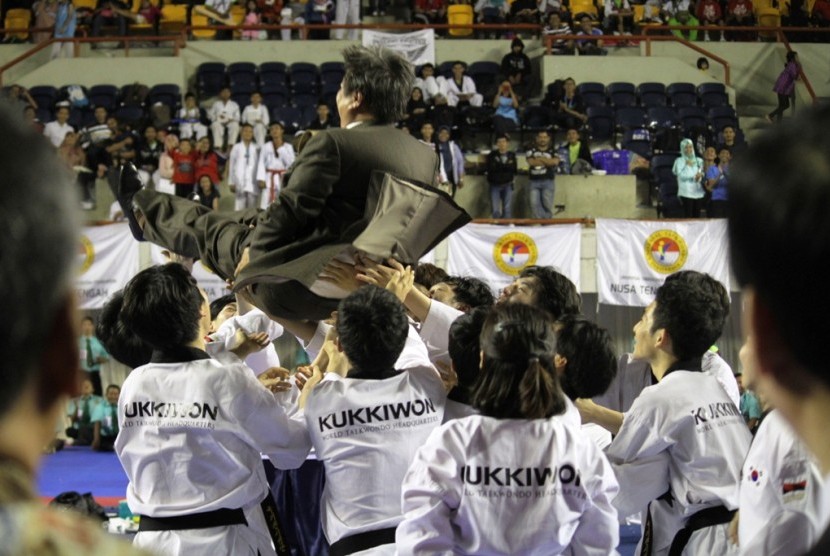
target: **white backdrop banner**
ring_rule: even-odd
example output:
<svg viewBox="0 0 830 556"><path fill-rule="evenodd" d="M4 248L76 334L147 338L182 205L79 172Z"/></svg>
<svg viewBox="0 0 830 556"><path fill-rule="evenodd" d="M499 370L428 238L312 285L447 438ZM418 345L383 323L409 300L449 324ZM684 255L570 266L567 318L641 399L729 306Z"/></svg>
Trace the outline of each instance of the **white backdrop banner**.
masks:
<svg viewBox="0 0 830 556"><path fill-rule="evenodd" d="M100 309L111 295L122 288L139 271L139 244L133 238L126 223L118 223L108 225L83 228L78 256L79 272L76 282L76 287L80 309Z"/></svg>
<svg viewBox="0 0 830 556"><path fill-rule="evenodd" d="M676 222L666 221L637 221L610 219L597 219L597 286L599 302L612 305L635 306L646 306L653 300L655 292L669 274L682 270L693 270L707 273L722 283L729 292L730 279L726 220L707 220Z"/></svg>
<svg viewBox="0 0 830 556"><path fill-rule="evenodd" d="M435 37L433 28L407 33L389 33L370 30L363 30L362 37L363 46L379 45L399 53L415 66L427 63L435 64Z"/></svg>
<svg viewBox="0 0 830 556"><path fill-rule="evenodd" d="M523 268L534 265L554 267L571 280L579 290L580 279L581 226L577 224L525 227L519 227L482 224L468 224L449 236L447 271L452 275L477 277L488 283L495 293L516 279Z"/></svg>
<svg viewBox="0 0 830 556"><path fill-rule="evenodd" d="M192 274L197 281L198 285L206 291L209 300L212 301L224 295L231 293L225 282L200 261L196 261L193 266ZM156 245L150 245L150 256L152 264L156 265L165 264L169 261L162 254L163 248Z"/></svg>

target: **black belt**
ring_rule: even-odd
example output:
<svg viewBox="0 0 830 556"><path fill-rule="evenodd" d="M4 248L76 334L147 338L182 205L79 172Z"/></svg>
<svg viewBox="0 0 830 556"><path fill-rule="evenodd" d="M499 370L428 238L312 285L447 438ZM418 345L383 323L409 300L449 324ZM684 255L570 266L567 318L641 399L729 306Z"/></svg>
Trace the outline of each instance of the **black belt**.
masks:
<svg viewBox="0 0 830 556"><path fill-rule="evenodd" d="M139 527L139 532L196 529L202 529L239 524L248 525L243 510L239 508L233 509L222 508L217 510L178 516L162 517L140 516Z"/></svg>
<svg viewBox="0 0 830 556"><path fill-rule="evenodd" d="M329 551L329 556L347 556L354 553L383 545L395 543L395 538L396 526L382 529L359 533L342 538L330 546Z"/></svg>
<svg viewBox="0 0 830 556"><path fill-rule="evenodd" d="M685 526L677 532L673 540L669 551L668 556L680 556L688 543L692 534L698 530L717 525L729 523L733 518L736 512L735 510L729 510L723 505L709 508L699 511L691 516L687 521Z"/></svg>

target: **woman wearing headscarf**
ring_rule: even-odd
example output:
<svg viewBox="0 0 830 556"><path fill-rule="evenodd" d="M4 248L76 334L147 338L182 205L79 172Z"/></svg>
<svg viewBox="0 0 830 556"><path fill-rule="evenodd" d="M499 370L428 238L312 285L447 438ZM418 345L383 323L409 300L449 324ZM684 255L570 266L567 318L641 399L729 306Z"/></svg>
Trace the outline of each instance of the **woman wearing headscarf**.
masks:
<svg viewBox="0 0 830 556"><path fill-rule="evenodd" d="M695 155L693 142L689 139L683 139L680 144L681 156L674 161L673 172L677 178L678 186L678 196L682 204L684 218L699 218L705 193L702 183L703 173L703 160Z"/></svg>

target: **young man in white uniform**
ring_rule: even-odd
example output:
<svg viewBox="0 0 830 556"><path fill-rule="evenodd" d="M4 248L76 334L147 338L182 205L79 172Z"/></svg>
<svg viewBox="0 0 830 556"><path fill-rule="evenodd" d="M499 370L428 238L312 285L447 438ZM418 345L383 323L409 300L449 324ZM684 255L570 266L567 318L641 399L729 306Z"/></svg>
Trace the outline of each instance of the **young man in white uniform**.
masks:
<svg viewBox="0 0 830 556"><path fill-rule="evenodd" d="M241 360L237 364L223 365L204 352L204 338L210 328L210 310L190 273L179 263L145 269L125 287L121 318L131 331L154 349L150 363L134 370L125 381L119 401L119 435L114 447L130 481L127 498L133 512L144 516L133 544L165 554L275 554L261 503L270 499L259 452L265 453L278 468L298 468L308 451L308 434L302 421L292 421L274 395L259 382Z"/></svg>
<svg viewBox="0 0 830 556"><path fill-rule="evenodd" d="M270 119L268 108L262 104L262 96L258 91L251 94L251 103L242 111L241 122L249 124L253 127L254 136L257 146L261 148L265 141L266 133L269 127Z"/></svg>
<svg viewBox="0 0 830 556"><path fill-rule="evenodd" d="M440 88L440 93L446 97L449 105L455 107L461 102L468 102L471 106L480 107L483 102L483 97L476 89L475 83L471 77L465 75L466 67L464 63L459 61L454 63L452 67L452 75L448 78L439 77L438 81Z"/></svg>
<svg viewBox="0 0 830 556"><path fill-rule="evenodd" d="M282 180L282 175L293 163L296 155L292 145L284 141L284 129L282 123L276 121L270 125L269 132L271 140L263 145L260 151L256 178L258 186L263 191L260 203L260 208L265 209L279 196Z"/></svg>
<svg viewBox="0 0 830 556"><path fill-rule="evenodd" d="M239 106L235 101L231 100L231 89L225 86L220 92L219 99L214 102L209 112L209 118L212 122L210 126L212 132L214 145L217 150L227 151L228 147L236 143L240 130L240 110ZM224 140L227 132L227 142Z"/></svg>
<svg viewBox="0 0 830 556"><path fill-rule="evenodd" d="M235 193L235 211L253 208L257 208L260 194L260 189L257 183L258 149L253 139L253 127L248 124L243 124L241 131L241 140L231 150L227 168L229 188Z"/></svg>
<svg viewBox="0 0 830 556"><path fill-rule="evenodd" d="M402 480L416 450L442 421L446 394L441 378L423 354L419 365L396 371L394 365L406 344L409 326L403 306L390 292L375 286L364 286L342 301L338 309L336 329L338 346L348 359L349 369L345 377L332 373L315 372L304 387L306 421L318 459L324 462L326 473L322 518L324 531L331 545L330 555L353 554L394 554L395 528L402 518L400 505Z"/></svg>
<svg viewBox="0 0 830 556"><path fill-rule="evenodd" d="M750 434L737 408L716 380L701 371L701 358L722 332L723 320L718 310L719 300L711 277L702 274L698 280L669 279L658 289L655 301L646 308L642 318L634 327L635 341L634 358L648 361L658 381L656 385L645 388L625 415L618 433L607 452L622 489L613 503L622 516L628 516L647 507L641 548L643 554L727 554L733 548L727 538L728 524L737 508L741 465L750 443Z"/></svg>
<svg viewBox="0 0 830 556"><path fill-rule="evenodd" d="M826 482L830 477L830 375L827 360L828 317L830 302L826 273L816 268L805 268L804 261L823 261L830 258L830 235L828 215L830 208L830 111L826 105L816 109L805 109L794 118L776 126L737 157L730 168L729 195L729 239L734 274L743 291L745 331L751 337L757 387L795 431L813 455ZM817 556L830 554L830 489L823 489L820 511L813 513L824 532L807 554Z"/></svg>

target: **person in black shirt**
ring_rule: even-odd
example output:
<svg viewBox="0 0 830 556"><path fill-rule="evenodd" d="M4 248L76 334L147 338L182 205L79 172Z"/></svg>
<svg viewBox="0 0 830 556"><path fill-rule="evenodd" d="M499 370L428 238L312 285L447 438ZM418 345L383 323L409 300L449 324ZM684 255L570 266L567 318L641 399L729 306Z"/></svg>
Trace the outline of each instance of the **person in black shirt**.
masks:
<svg viewBox="0 0 830 556"><path fill-rule="evenodd" d="M516 154L509 150L508 137L503 134L496 138L496 149L491 151L487 156L486 167L487 180L490 188L492 207L492 215L493 219L504 218L511 218L511 204L514 178L517 171Z"/></svg>
<svg viewBox="0 0 830 556"><path fill-rule="evenodd" d="M524 42L518 37L513 39L511 46L511 52L504 56L501 63L501 70L507 80L509 80L514 91L522 102L527 98L530 86L530 82L532 74L531 62L528 56L523 52L524 48ZM513 5L514 7L523 0L516 0Z"/></svg>
<svg viewBox="0 0 830 556"><path fill-rule="evenodd" d="M136 158L136 165L139 170L139 174L145 186L149 183L150 178L158 168L159 163L159 159L164 149L163 143L158 140L158 136L156 128L152 125L148 125L144 131L143 137L137 149Z"/></svg>

